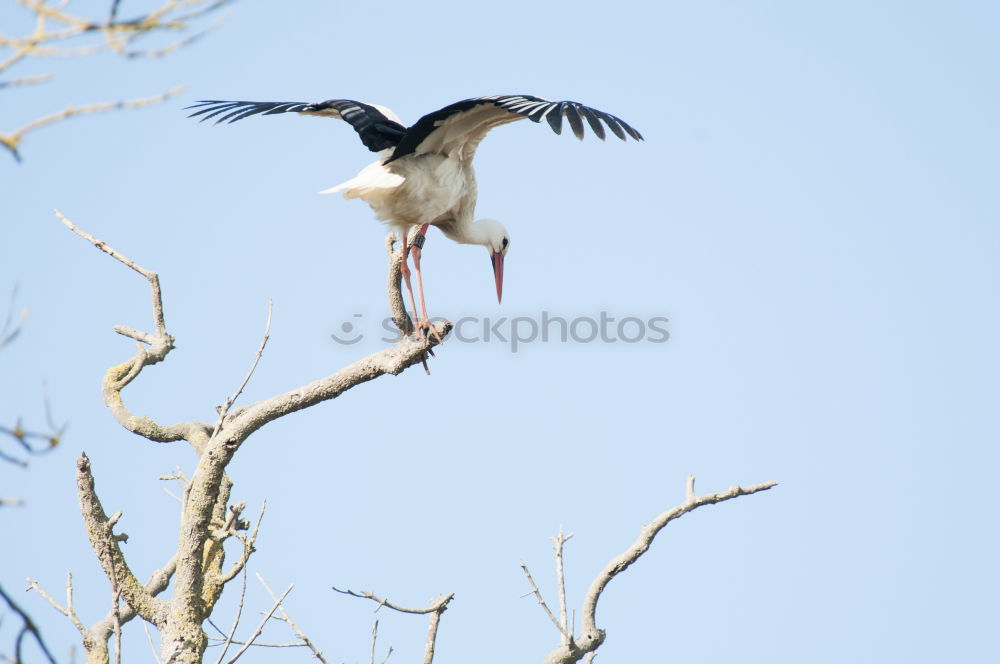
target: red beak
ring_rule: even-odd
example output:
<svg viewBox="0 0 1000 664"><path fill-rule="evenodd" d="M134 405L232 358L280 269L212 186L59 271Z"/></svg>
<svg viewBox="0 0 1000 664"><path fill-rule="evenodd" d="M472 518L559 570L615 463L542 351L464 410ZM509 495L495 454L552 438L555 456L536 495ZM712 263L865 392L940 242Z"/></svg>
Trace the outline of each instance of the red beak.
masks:
<svg viewBox="0 0 1000 664"><path fill-rule="evenodd" d="M496 288L498 300L500 304L502 297L502 292L504 265L504 255L499 252L491 252L491 261L495 277Z"/></svg>

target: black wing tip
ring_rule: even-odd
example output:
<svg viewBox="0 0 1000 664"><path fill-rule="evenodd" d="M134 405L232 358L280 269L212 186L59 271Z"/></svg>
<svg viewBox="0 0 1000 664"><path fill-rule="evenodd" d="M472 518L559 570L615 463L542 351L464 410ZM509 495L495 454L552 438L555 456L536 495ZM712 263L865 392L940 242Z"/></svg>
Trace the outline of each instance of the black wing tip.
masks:
<svg viewBox="0 0 1000 664"><path fill-rule="evenodd" d="M185 107L184 110L198 109L186 116L192 118L200 116L199 122L203 122L223 112L240 106L242 102L236 102L220 100L199 100L195 104ZM220 119L213 124L217 124L222 121Z"/></svg>
<svg viewBox="0 0 1000 664"><path fill-rule="evenodd" d="M585 132L582 120L586 119L592 130L599 140L605 141L606 135L600 123L601 119L613 133L624 142L630 137L637 142L646 140L638 130L616 116L587 106L578 102L556 102L552 111L546 116L552 129L557 135L561 133L563 115L568 119L574 134L579 140L583 141Z"/></svg>
<svg viewBox="0 0 1000 664"><path fill-rule="evenodd" d="M210 109L210 107L220 104L229 104L234 102L232 102L221 100L198 100L198 101L188 106L183 107L183 110L200 109L199 113ZM195 115L194 113L187 117L191 117Z"/></svg>
<svg viewBox="0 0 1000 664"><path fill-rule="evenodd" d="M232 123L250 116L258 114L268 114L287 111L289 106L299 106L303 104L296 102L268 102L221 100L199 100L184 110L197 109L187 117L203 116L198 121L202 122L221 115L213 124Z"/></svg>
<svg viewBox="0 0 1000 664"><path fill-rule="evenodd" d="M641 133L637 130L628 124L623 121L619 120L619 121L622 126L631 137L636 141L643 141L645 140Z"/></svg>

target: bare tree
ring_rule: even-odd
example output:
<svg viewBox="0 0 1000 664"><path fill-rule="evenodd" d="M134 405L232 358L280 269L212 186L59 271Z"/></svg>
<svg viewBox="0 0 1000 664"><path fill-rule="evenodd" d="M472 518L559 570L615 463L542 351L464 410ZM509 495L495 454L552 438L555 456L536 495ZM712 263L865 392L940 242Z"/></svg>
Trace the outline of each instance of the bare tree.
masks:
<svg viewBox="0 0 1000 664"><path fill-rule="evenodd" d="M148 280L151 290L153 332L146 332L119 325L115 331L138 342L136 355L106 371L102 386L104 403L122 427L153 442L188 441L200 459L184 490L178 549L167 564L145 585L133 575L118 543L126 536L113 532L121 511L109 517L98 496L90 460L83 454L77 462L77 487L88 537L115 594L112 616L91 627L85 627L73 613L71 584L67 591L67 606L61 606L46 594L51 604L71 619L82 634L89 663L108 662L108 638L120 631L120 625L137 615L160 630L160 661L182 664L201 663L208 641L202 626L209 617L226 584L240 574L254 550L255 535L242 535L249 525L239 517L242 508L228 505L233 484L225 472L230 461L251 434L278 418L331 399L360 384L387 374L397 374L425 359L425 355L438 342L433 336L403 336L395 346L374 353L332 374L265 400L237 408L232 408L252 374L267 342L267 331L251 367L234 393L218 409L218 417L214 423L191 421L165 425L130 412L121 393L148 366L165 360L175 341L166 328L158 275L142 267L58 214L67 227ZM414 330L403 305L400 290L400 253L387 241L390 254L389 303L404 335ZM235 561L226 569L223 544L232 537L243 544ZM443 321L434 326L441 338L449 332L452 324ZM174 595L168 601L158 597L172 582ZM118 596L125 604L119 609Z"/></svg>
<svg viewBox="0 0 1000 664"><path fill-rule="evenodd" d="M218 417L213 423L192 421L166 424L130 412L121 393L148 366L166 360L175 340L167 331L158 276L84 231L57 212L68 228L146 279L150 283L153 327L149 332L118 325L114 331L138 342L136 354L107 370L102 385L105 405L122 427L153 442L187 441L199 457L193 476L185 479L177 549L144 585L134 576L119 544L128 536L114 531L122 511L109 516L98 497L92 464L85 454L78 458L76 480L86 533L112 589L112 608L102 620L89 627L82 624L73 607L72 578L68 576L64 606L32 580L29 586L70 619L81 635L89 664L104 664L110 661L112 636L116 663L121 659L120 639L122 626L137 616L158 629L160 636L159 662L193 664L202 662L210 639L204 630L226 585L241 576L245 593L247 561L253 554L260 520L250 533L250 523L241 517L246 504L230 504L233 483L225 469L252 433L279 418L337 397L362 383L424 363L439 337L415 330L404 306L400 287L402 254L391 235L387 238L389 306L402 335L394 346L366 356L334 373L255 403L237 407L236 402L261 358L269 337L270 313L262 340L248 372L234 391L217 409ZM549 609L528 570L523 567L533 593L560 633L560 644L544 658L545 664L565 664L592 660L607 634L597 626L596 609L604 588L648 550L656 536L669 522L697 508L772 488L774 482L699 496L694 493L694 478L689 476L684 503L665 512L641 529L638 539L615 558L594 579L582 602L580 632L575 632L575 613L567 609L562 551L571 534L554 537L559 598L559 618ZM230 631L218 630L222 647L218 662L232 664L253 645L307 648L318 661L327 661L313 641L292 621L283 604L292 586L278 596L259 578L274 602L247 640L235 639L243 604L242 596ZM428 616L428 628L423 663L432 664L441 618L455 594L440 595L423 608L408 608L368 591L339 591L399 612ZM262 644L257 641L270 619L285 622L298 641L287 644ZM240 544L234 561L226 565L224 544L235 539ZM441 338L451 330L451 324L442 320L434 328ZM377 622L372 637L371 663L376 663ZM166 600L159 596L172 585L172 596ZM232 646L240 646L232 658L224 659Z"/></svg>
<svg viewBox="0 0 1000 664"><path fill-rule="evenodd" d="M110 52L127 59L154 58L165 56L201 38L214 24L201 28L205 18L235 0L164 0L160 6L143 14L124 18L119 15L121 0L109 0L107 12L96 18L74 14L67 9L68 0L0 0L8 3L21 5L34 25L28 32L18 35L0 33L0 77L4 77L14 67L28 61L57 57L79 58ZM16 129L0 134L0 145L8 150L16 160L21 161L20 146L27 133L74 116L127 108L137 108L159 103L179 93L182 88L175 88L163 93L135 99L73 105L32 120ZM41 72L14 78L0 78L0 90L46 83L53 81L53 74ZM165 34L167 42L147 48L142 43Z"/></svg>

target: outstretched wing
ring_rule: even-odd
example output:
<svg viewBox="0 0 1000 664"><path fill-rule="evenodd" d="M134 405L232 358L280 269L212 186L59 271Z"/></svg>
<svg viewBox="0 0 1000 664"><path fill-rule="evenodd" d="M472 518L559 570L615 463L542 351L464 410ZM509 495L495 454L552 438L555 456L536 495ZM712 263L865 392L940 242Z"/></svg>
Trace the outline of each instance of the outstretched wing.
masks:
<svg viewBox="0 0 1000 664"><path fill-rule="evenodd" d="M256 114L268 115L289 112L342 119L352 125L366 147L373 152L396 147L405 135L406 128L374 106L351 100L338 99L314 103L292 102L265 102L204 100L186 108L197 110L188 117L199 117L203 121L219 116L214 123L227 122L231 123Z"/></svg>
<svg viewBox="0 0 1000 664"><path fill-rule="evenodd" d="M582 140L584 133L584 119L601 141L606 135L602 121L619 139L626 140L627 135L636 140L643 140L641 134L620 118L573 101L551 101L528 95L494 95L463 100L424 116L415 125L409 127L386 163L410 154L434 153L456 155L471 159L478 144L490 129L516 120L529 119L537 123L544 118L556 134L561 134L563 117L567 119L575 136Z"/></svg>

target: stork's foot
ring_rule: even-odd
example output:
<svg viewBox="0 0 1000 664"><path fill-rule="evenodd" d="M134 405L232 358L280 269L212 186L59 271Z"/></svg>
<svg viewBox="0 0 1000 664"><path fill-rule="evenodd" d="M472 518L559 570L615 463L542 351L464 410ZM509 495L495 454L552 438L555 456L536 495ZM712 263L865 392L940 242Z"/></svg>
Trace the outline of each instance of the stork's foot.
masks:
<svg viewBox="0 0 1000 664"><path fill-rule="evenodd" d="M415 322L414 331L418 339L424 340L429 338L431 332L440 344L442 342L441 338L433 325L426 319ZM431 374L428 364L428 357L433 358L435 355L432 349L428 347L424 351L421 357L421 363L427 375Z"/></svg>
<svg viewBox="0 0 1000 664"><path fill-rule="evenodd" d="M433 326L428 318L422 318L422 319L415 321L415 328L419 338L428 339L432 333L438 344L443 344L443 339L439 334L435 326ZM432 357L434 353L428 349Z"/></svg>

